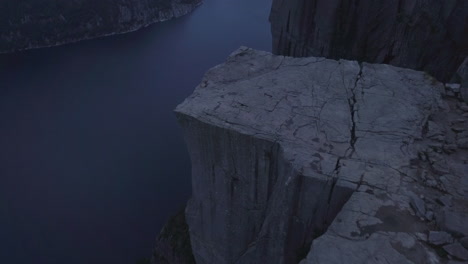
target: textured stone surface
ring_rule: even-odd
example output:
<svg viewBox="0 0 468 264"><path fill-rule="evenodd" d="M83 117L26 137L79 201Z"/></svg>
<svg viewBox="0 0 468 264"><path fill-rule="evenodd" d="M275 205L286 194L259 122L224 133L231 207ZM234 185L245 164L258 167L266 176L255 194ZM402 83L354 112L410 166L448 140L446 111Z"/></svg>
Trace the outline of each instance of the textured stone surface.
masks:
<svg viewBox="0 0 468 264"><path fill-rule="evenodd" d="M461 96L467 104L468 102L468 57L467 57L457 70L457 74L459 79L461 83L461 87L460 90Z"/></svg>
<svg viewBox="0 0 468 264"><path fill-rule="evenodd" d="M233 53L225 63L209 70L193 94L177 107L176 113L184 132L192 162L193 196L185 210L196 263L296 263L302 259L302 264L315 263L437 263L449 261L426 242L429 231L441 230L458 236L465 232L459 221L448 221L442 217L448 211L462 218L467 212L468 181L466 176L468 152L458 145L460 135L466 133L467 107L459 98L447 95L446 87L425 73L390 66L315 58L292 58L241 48ZM425 214L418 215L410 204L414 197L424 204ZM439 217L429 217L428 211Z"/></svg>
<svg viewBox="0 0 468 264"><path fill-rule="evenodd" d="M453 238L450 234L446 232L434 231L430 231L428 237L428 241L430 244L438 246L447 244L452 243L453 243Z"/></svg>
<svg viewBox="0 0 468 264"><path fill-rule="evenodd" d="M464 260L468 260L468 250L458 243L454 243L454 244L443 246L444 250L451 255L459 259Z"/></svg>
<svg viewBox="0 0 468 264"><path fill-rule="evenodd" d="M97 1L91 0L58 1L50 0L2 0L0 11L0 53L40 47L52 46L75 41L108 35L133 31L153 23L179 17L188 13L201 3L201 0L101 0Z"/></svg>
<svg viewBox="0 0 468 264"><path fill-rule="evenodd" d="M438 79L444 81L448 81L452 78L461 62L468 56L468 0L450 0L446 1L436 0L388 0L384 1L360 0L274 0L270 19L272 27L274 53L291 56L321 56L337 59L350 59L375 63L386 63L402 67L426 71Z"/></svg>
<svg viewBox="0 0 468 264"><path fill-rule="evenodd" d="M467 225L468 213L465 207L463 207L458 210L450 208L444 208L440 213L438 217L438 221L440 226L444 229L452 232L462 236L468 236L468 223Z"/></svg>
<svg viewBox="0 0 468 264"><path fill-rule="evenodd" d="M419 197L413 194L410 197L410 204L413 209L419 217L425 217L426 213L426 210L424 201Z"/></svg>
<svg viewBox="0 0 468 264"><path fill-rule="evenodd" d="M467 249L468 249L468 237L463 237L465 238L461 238L460 241L460 242L462 245L463 246Z"/></svg>

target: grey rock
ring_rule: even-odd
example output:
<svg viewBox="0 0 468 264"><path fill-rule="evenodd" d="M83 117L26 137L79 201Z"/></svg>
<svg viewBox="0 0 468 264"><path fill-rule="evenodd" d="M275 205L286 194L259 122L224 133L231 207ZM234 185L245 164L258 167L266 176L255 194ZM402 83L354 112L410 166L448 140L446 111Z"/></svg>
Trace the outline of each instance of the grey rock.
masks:
<svg viewBox="0 0 468 264"><path fill-rule="evenodd" d="M438 225L440 226L442 230L446 230L452 233L464 236L468 236L468 227L467 223L468 215L468 209L465 207L459 208L455 208L443 208L440 213L436 217Z"/></svg>
<svg viewBox="0 0 468 264"><path fill-rule="evenodd" d="M449 233L441 231L430 231L428 237L428 241L429 243L437 246L453 243L453 238Z"/></svg>
<svg viewBox="0 0 468 264"><path fill-rule="evenodd" d="M468 105L464 103L460 103L458 106L461 110L467 113L468 113Z"/></svg>
<svg viewBox="0 0 468 264"><path fill-rule="evenodd" d="M427 211L425 215L425 217L428 221L432 221L434 217L434 212L430 211Z"/></svg>
<svg viewBox="0 0 468 264"><path fill-rule="evenodd" d="M457 71L457 73L460 83L461 81L460 94L461 98L467 103L468 103L468 57L467 57L460 66Z"/></svg>
<svg viewBox="0 0 468 264"><path fill-rule="evenodd" d="M426 210L424 201L416 195L414 194L413 193L410 197L410 203L416 214L421 217L424 217L426 213Z"/></svg>
<svg viewBox="0 0 468 264"><path fill-rule="evenodd" d="M468 249L468 237L464 237L459 240L459 241L463 247L466 247L464 248Z"/></svg>
<svg viewBox="0 0 468 264"><path fill-rule="evenodd" d="M455 93L459 93L460 91L460 84L454 83L446 83L445 85L446 89L448 89Z"/></svg>
<svg viewBox="0 0 468 264"><path fill-rule="evenodd" d="M443 189L446 189L446 187L451 185L451 183L448 178L449 177L446 177L451 175L448 174L440 176L439 181L440 181L442 186L443 186Z"/></svg>
<svg viewBox="0 0 468 264"><path fill-rule="evenodd" d="M450 207L452 204L452 196L448 195L442 195L444 196L437 197L437 201L439 201L442 205Z"/></svg>
<svg viewBox="0 0 468 264"><path fill-rule="evenodd" d="M448 145L444 145L443 148L444 152L450 154L454 152L455 152L458 147L456 144L450 144Z"/></svg>
<svg viewBox="0 0 468 264"><path fill-rule="evenodd" d="M428 179L425 183L427 186L432 187L437 187L438 184L436 180L432 179Z"/></svg>
<svg viewBox="0 0 468 264"><path fill-rule="evenodd" d="M459 132L457 135L456 139L457 147L465 149L468 149L468 131L465 130L465 127L460 127L457 129L456 127L455 131Z"/></svg>
<svg viewBox="0 0 468 264"><path fill-rule="evenodd" d="M415 235L417 239L423 241L423 242L427 242L428 238L428 235L424 233L420 233L416 232Z"/></svg>
<svg viewBox="0 0 468 264"><path fill-rule="evenodd" d="M442 248L449 254L459 259L464 260L468 260L468 250L464 248L461 244L457 243L452 244L448 245L447 245Z"/></svg>
<svg viewBox="0 0 468 264"><path fill-rule="evenodd" d="M468 261L460 261L450 260L446 263L449 264L464 264L468 263Z"/></svg>
<svg viewBox="0 0 468 264"><path fill-rule="evenodd" d="M467 210L462 206L467 197L463 190L468 185L464 177L466 151L456 148L451 156L441 152L424 160L418 154L431 148L435 141L427 136L427 121L432 120L437 126L446 129L452 120L460 119L461 114L441 97L440 88L444 86L424 73L390 66L315 58L295 58L279 56L243 47L231 54L226 62L209 70L191 96L176 108L176 115L182 127L192 162L193 194L186 211L194 255L197 263L319 263L394 263L440 263L440 259L433 249L421 240L419 234L430 229L433 223L420 220L412 215L410 203L426 218L426 207L438 214L444 206L431 202L444 194L439 190L426 187L418 177L425 169L427 180L441 177L432 166L436 163L449 168L450 173L445 176L445 190L453 196L453 214L462 219ZM444 226L463 234L464 228L458 221L448 220Z"/></svg>
<svg viewBox="0 0 468 264"><path fill-rule="evenodd" d="M427 137L442 141L443 140L446 138L444 136L445 132L439 125L432 121L428 121L427 126Z"/></svg>
<svg viewBox="0 0 468 264"><path fill-rule="evenodd" d="M360 1L338 0L274 0L270 18L273 41L273 50L275 54L291 56L314 56L338 59L344 58L375 63L386 63L402 67L426 71L439 80L449 82L454 76L460 65L467 56L468 36L466 32L466 20L468 16L468 1L459 0L451 1L425 0L400 1L396 0L380 1L366 0Z"/></svg>

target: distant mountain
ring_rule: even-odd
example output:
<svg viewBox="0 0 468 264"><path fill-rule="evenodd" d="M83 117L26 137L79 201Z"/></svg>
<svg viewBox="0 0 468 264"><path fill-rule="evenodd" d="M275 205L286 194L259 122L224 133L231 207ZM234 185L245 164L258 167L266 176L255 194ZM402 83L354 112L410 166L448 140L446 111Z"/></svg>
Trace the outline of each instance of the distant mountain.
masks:
<svg viewBox="0 0 468 264"><path fill-rule="evenodd" d="M201 0L74 0L61 1L51 0L3 0L0 6L0 53L33 48L58 45L65 43L108 35L133 31L150 24L182 16L188 13L201 3Z"/></svg>

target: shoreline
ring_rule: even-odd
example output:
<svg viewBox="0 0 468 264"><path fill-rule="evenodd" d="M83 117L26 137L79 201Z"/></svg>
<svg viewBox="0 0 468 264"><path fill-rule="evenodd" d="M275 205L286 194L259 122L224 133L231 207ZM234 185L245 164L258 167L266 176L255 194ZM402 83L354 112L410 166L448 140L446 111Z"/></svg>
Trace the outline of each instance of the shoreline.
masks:
<svg viewBox="0 0 468 264"><path fill-rule="evenodd" d="M188 10L189 11L176 15L173 11L173 16L169 18L158 19L145 23L131 26L127 29L100 35L92 36L87 35L80 38L66 40L57 42L53 44L35 45L29 46L25 48L14 49L8 50L0 50L0 55L13 54L27 51L37 49L49 48L56 47L64 45L77 43L83 41L102 38L123 34L135 32L141 29L146 28L154 24L168 21L179 18L183 16L187 15L192 12L201 5L204 3L201 1L194 5L192 9Z"/></svg>

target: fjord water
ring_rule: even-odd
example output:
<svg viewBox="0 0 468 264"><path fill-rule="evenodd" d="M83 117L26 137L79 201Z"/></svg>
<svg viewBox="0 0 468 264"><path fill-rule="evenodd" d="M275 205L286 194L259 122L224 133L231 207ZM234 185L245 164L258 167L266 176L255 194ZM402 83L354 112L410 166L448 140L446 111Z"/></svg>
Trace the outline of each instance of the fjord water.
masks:
<svg viewBox="0 0 468 264"><path fill-rule="evenodd" d="M137 32L75 43L58 47L41 49L0 56L0 263L11 264L33 263L38 264L104 264L132 264L139 258L149 256L157 234L168 217L182 207L190 195L190 163L181 132L172 110L190 94L208 69L224 61L230 52L242 45L269 51L272 47L268 19L271 0L205 0L203 5L187 16L148 27Z"/></svg>

